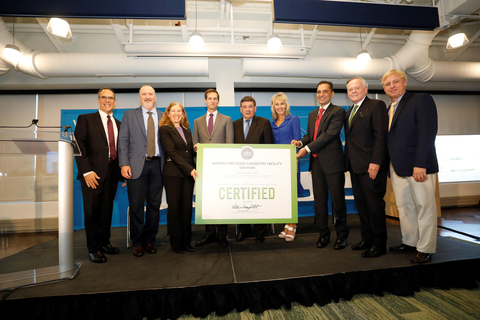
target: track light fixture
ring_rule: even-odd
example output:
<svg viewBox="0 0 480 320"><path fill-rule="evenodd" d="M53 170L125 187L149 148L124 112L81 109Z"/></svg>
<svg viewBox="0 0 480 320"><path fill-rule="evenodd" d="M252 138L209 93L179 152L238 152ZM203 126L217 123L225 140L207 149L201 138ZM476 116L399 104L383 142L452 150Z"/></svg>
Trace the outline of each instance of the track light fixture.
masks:
<svg viewBox="0 0 480 320"><path fill-rule="evenodd" d="M369 52L363 48L363 42L361 32L361 27L360 29L360 33L361 49L358 54L357 57L357 61L360 65L364 66L371 62L372 60Z"/></svg>
<svg viewBox="0 0 480 320"><path fill-rule="evenodd" d="M188 46L190 50L197 52L201 51L205 49L204 39L203 38L199 32L193 32L190 38Z"/></svg>
<svg viewBox="0 0 480 320"><path fill-rule="evenodd" d="M447 50L452 50L457 49L466 45L469 41L465 33L458 33L449 37L446 47Z"/></svg>
<svg viewBox="0 0 480 320"><path fill-rule="evenodd" d="M47 26L47 31L53 35L54 35L61 38L68 39L72 37L72 33L69 24L66 20L58 18L51 18Z"/></svg>
<svg viewBox="0 0 480 320"><path fill-rule="evenodd" d="M198 31L197 33L197 1L195 1L195 30L190 37L188 47L191 50L195 52L203 51L205 49L205 45L204 40L202 36Z"/></svg>
<svg viewBox="0 0 480 320"><path fill-rule="evenodd" d="M372 60L370 55L368 51L366 50L360 50L357 56L357 60L361 65L365 65L371 62Z"/></svg>
<svg viewBox="0 0 480 320"><path fill-rule="evenodd" d="M281 40L277 34L272 34L269 38L267 42L267 48L270 53L276 53L280 52L283 48L283 46Z"/></svg>

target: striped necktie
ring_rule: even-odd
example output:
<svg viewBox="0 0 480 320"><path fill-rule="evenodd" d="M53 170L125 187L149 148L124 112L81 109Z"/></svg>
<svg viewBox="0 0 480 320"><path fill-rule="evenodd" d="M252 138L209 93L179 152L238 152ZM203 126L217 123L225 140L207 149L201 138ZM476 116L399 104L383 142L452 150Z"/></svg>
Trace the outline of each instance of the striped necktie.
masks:
<svg viewBox="0 0 480 320"><path fill-rule="evenodd" d="M349 128L351 125L351 123L354 116L358 107L358 105L354 105L354 107L351 113L348 124L349 124Z"/></svg>

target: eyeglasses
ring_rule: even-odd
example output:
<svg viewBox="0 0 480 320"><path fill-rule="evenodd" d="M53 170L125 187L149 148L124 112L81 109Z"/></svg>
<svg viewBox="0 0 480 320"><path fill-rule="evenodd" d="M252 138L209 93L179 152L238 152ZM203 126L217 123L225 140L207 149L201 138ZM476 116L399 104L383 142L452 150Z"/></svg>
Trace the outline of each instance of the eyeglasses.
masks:
<svg viewBox="0 0 480 320"><path fill-rule="evenodd" d="M385 87L388 87L393 84L394 85L396 85L400 83L400 80L396 79L391 82L386 82L382 85Z"/></svg>
<svg viewBox="0 0 480 320"><path fill-rule="evenodd" d="M115 98L113 97L107 96L109 97L105 96L101 96L100 99L103 100L115 100Z"/></svg>

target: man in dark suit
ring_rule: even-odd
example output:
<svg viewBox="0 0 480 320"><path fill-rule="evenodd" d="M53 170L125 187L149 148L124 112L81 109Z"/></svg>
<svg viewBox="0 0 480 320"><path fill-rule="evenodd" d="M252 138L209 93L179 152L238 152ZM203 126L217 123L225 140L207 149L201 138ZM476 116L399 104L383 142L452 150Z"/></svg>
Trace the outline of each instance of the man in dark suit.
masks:
<svg viewBox="0 0 480 320"><path fill-rule="evenodd" d="M307 132L299 142L293 139L291 143L301 148L297 154L298 159L310 153L310 167L312 179L316 220L320 235L317 244L317 248L324 248L330 243L330 230L328 226L328 190L332 198L335 226L337 237L333 248L338 250L346 248L349 231L346 225L346 209L344 188L345 180L345 165L340 133L344 123L345 113L344 109L331 103L331 99L334 95L333 84L327 81L321 81L317 86L317 99L321 107L309 113Z"/></svg>
<svg viewBox="0 0 480 320"><path fill-rule="evenodd" d="M435 141L438 125L436 105L432 97L425 93L412 93L406 92L407 79L405 73L400 70L390 70L381 78L385 93L390 97L389 118L388 148L390 159L390 176L396 204L398 209L403 242L399 245L390 247L390 250L400 252L415 252L409 260L413 263L423 263L431 261L433 255L436 251L437 227L437 210L435 194L437 182L436 173L439 171L435 148Z"/></svg>
<svg viewBox="0 0 480 320"><path fill-rule="evenodd" d="M143 256L145 252L153 254L157 252L154 242L158 230L160 209L163 186L162 174L164 159L163 151L158 134L159 123L164 113L155 108L156 96L155 91L151 86L145 85L140 88L139 97L142 107L126 111L123 116L121 129L119 135L119 163L122 175L127 180L131 225L131 236L134 248L132 254L137 257ZM143 212L146 201L146 213Z"/></svg>
<svg viewBox="0 0 480 320"><path fill-rule="evenodd" d="M233 122L234 134L234 142L242 144L274 144L274 139L270 121L266 118L255 116L256 108L256 102L254 98L250 96L244 96L240 103L240 110L243 116L243 117ZM255 233L256 237L255 242L260 243L264 242L265 238L265 233L267 228L267 224L255 224ZM235 240L237 242L241 242L247 237L250 232L250 224L243 224L239 226L239 232Z"/></svg>
<svg viewBox="0 0 480 320"><path fill-rule="evenodd" d="M378 100L370 99L366 96L368 92L368 84L362 77L354 77L347 81L347 94L354 105L347 111L345 119L345 151L346 169L350 172L355 202L361 221L361 229L362 241L352 246L352 250L367 250L362 253L363 258L377 257L386 253L386 246L387 236L385 206L384 196L386 192L386 188L388 168L387 134L388 119L385 102Z"/></svg>
<svg viewBox="0 0 480 320"><path fill-rule="evenodd" d="M121 122L113 118L112 111L116 104L115 94L113 90L108 88L103 88L98 91L99 112L89 114L79 115L75 131L75 137L82 155L76 157L78 172L77 178L81 183L84 211L84 219L87 244L90 260L96 263L105 263L107 259L104 254L118 254L119 250L110 244L110 230L112 217L113 203L119 181L123 181L118 164L117 150L118 132Z"/></svg>
<svg viewBox="0 0 480 320"><path fill-rule="evenodd" d="M214 89L208 89L205 93L205 102L207 105L207 113L204 115L194 120L194 125L192 135L193 143L196 148L198 143L233 143L233 125L232 118L228 116L219 113L217 109L219 102L219 93ZM215 241L218 241L219 245L224 247L228 246L228 237L227 239L228 226L226 223L221 225L206 225L205 228L206 234L202 239L196 242L195 246L200 247Z"/></svg>

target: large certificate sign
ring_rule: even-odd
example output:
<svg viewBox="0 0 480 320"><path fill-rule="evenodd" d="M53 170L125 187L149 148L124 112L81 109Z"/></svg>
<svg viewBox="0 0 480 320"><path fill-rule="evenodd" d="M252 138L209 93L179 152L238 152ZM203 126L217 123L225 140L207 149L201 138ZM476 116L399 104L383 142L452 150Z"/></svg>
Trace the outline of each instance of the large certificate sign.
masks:
<svg viewBox="0 0 480 320"><path fill-rule="evenodd" d="M199 175L196 185L195 224L231 224L254 223L297 223L298 217L297 194L297 165L295 147L291 145L274 145L254 144L250 145L238 144L200 144L197 151L197 171Z"/></svg>

